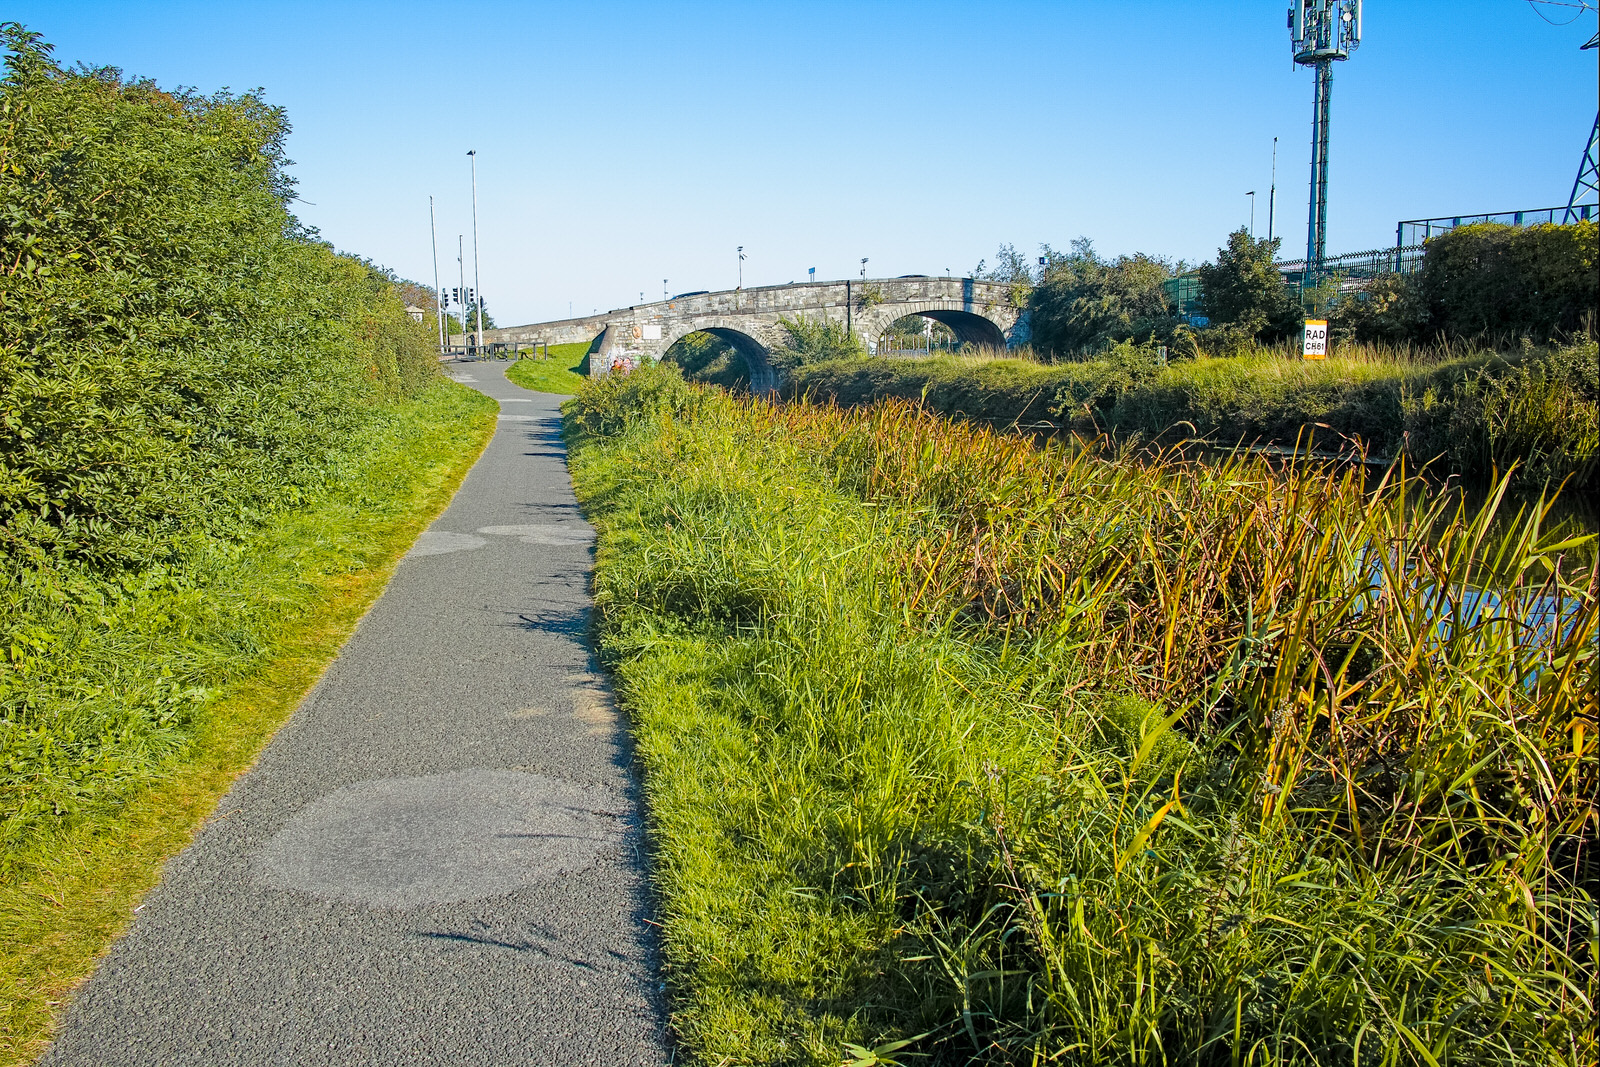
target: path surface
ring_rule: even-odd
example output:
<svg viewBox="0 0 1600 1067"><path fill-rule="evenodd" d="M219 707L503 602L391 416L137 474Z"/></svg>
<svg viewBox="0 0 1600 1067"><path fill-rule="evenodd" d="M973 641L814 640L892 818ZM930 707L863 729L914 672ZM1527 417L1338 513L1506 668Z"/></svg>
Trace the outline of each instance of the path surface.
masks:
<svg viewBox="0 0 1600 1067"><path fill-rule="evenodd" d="M422 537L322 681L222 803L192 846L171 862L132 926L77 996L45 1065L138 1065L667 1064L634 783L628 768L625 735L584 643L593 532L579 516L559 435L558 398L511 386L498 365L476 363L453 373L502 403L499 430L444 515Z"/></svg>

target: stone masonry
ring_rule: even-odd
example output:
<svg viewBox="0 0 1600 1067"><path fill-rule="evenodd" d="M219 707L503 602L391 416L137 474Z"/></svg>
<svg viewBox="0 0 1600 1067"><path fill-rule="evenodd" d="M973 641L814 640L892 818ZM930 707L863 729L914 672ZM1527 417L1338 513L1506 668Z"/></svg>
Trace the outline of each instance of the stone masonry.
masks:
<svg viewBox="0 0 1600 1067"><path fill-rule="evenodd" d="M783 340L780 318L824 319L845 324L862 339L875 342L897 318L919 314L948 326L960 341L991 348L1011 347L1026 341L1027 327L1011 285L970 279L915 276L897 278L805 283L690 294L595 315L484 331L484 341L523 344L591 343L591 374L603 374L661 358L675 342L695 331L706 331L732 342L749 367L752 391L769 392L781 383L766 354ZM452 335L452 344L464 344L462 335Z"/></svg>

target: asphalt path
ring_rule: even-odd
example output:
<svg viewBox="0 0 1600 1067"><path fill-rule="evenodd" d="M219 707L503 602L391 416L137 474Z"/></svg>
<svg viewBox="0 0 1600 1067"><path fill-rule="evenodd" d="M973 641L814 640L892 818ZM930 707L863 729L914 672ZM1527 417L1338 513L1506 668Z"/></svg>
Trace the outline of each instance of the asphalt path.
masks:
<svg viewBox="0 0 1600 1067"><path fill-rule="evenodd" d="M593 532L580 516L565 466L557 398L512 386L497 363L457 365L451 373L502 403L498 431L443 516L425 532L324 677L146 899L131 926L72 1002L45 1065L135 1065L664 1064L668 1061L637 797L624 730L585 641Z"/></svg>

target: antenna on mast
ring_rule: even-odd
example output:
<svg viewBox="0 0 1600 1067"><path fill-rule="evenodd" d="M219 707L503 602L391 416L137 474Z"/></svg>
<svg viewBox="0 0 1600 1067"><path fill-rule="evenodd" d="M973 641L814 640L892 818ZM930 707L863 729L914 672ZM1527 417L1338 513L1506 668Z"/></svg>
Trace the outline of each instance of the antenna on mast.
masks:
<svg viewBox="0 0 1600 1067"><path fill-rule="evenodd" d="M1294 63L1315 69L1315 88L1312 133L1311 182L1305 281L1313 283L1327 257L1325 247L1329 159L1329 131L1331 108L1332 62L1346 60L1361 42L1362 16L1360 0L1295 0L1287 13Z"/></svg>

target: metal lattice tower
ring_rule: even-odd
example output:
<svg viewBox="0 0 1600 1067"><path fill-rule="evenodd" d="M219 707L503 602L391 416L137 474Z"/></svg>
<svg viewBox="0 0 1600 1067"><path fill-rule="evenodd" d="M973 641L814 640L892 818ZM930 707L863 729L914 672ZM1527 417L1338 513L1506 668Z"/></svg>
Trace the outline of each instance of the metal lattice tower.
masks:
<svg viewBox="0 0 1600 1067"><path fill-rule="evenodd" d="M1361 0L1295 0L1287 15L1295 64L1315 68L1315 86L1312 132L1311 178L1306 265L1306 281L1311 281L1319 274L1325 257L1331 103L1332 62L1349 59L1349 53L1359 46L1361 38Z"/></svg>
<svg viewBox="0 0 1600 1067"><path fill-rule="evenodd" d="M1577 206L1584 198L1586 193L1600 197L1600 114L1597 114L1596 122L1591 132L1563 218L1563 223L1572 223L1578 220ZM1598 32L1581 49L1594 49L1600 46L1600 32Z"/></svg>

